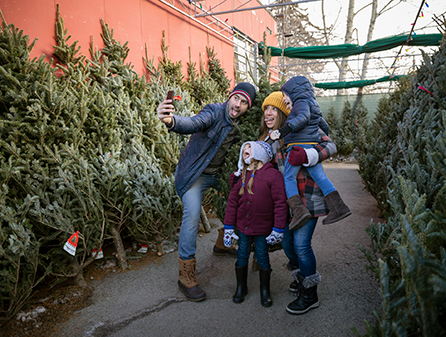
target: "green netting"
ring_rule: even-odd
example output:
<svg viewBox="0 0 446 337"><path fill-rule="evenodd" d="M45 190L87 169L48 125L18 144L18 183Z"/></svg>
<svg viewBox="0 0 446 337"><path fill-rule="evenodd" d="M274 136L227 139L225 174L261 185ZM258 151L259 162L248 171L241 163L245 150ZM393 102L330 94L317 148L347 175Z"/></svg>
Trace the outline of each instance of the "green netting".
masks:
<svg viewBox="0 0 446 337"><path fill-rule="evenodd" d="M385 76L377 79L371 80L359 80L355 81L337 82L315 83L314 86L318 88L325 89L345 89L357 87L363 87L368 85L372 85L379 82L393 81L398 80L401 78L407 77L407 75L395 75L391 76Z"/></svg>
<svg viewBox="0 0 446 337"><path fill-rule="evenodd" d="M409 35L401 34L371 41L362 46L355 44L346 44L326 46L295 47L291 47L284 49L267 46L270 51L272 56L282 56L282 51L284 56L292 58L311 59L338 58L346 57L363 53L371 53L391 49L401 45L414 46L435 46L439 45L442 38L442 34L429 34L413 35L410 41L406 42ZM260 49L264 48L264 44L260 42Z"/></svg>

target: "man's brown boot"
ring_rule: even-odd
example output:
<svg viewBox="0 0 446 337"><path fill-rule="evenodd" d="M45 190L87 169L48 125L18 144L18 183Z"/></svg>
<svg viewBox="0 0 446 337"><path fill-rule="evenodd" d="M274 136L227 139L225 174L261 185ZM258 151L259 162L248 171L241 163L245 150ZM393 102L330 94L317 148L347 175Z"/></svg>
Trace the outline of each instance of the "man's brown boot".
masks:
<svg viewBox="0 0 446 337"><path fill-rule="evenodd" d="M226 247L223 242L224 231L221 227L218 230L218 237L216 242L213 248L213 254L216 255L220 256L224 255L233 257L237 257L237 251L234 245L230 247Z"/></svg>
<svg viewBox="0 0 446 337"><path fill-rule="evenodd" d="M183 260L179 257L179 279L178 284L179 288L186 296L188 300L193 301L202 301L206 299L206 293L199 287L197 282L195 273L196 267L196 259Z"/></svg>
<svg viewBox="0 0 446 337"><path fill-rule="evenodd" d="M325 196L325 200L328 206L329 212L327 216L323 221L323 225L331 224L340 220L352 214L349 208L345 204L337 191L334 191Z"/></svg>
<svg viewBox="0 0 446 337"><path fill-rule="evenodd" d="M292 218L288 228L291 230L295 230L302 227L311 217L311 215L308 210L303 204L301 199L299 195L295 195L288 199L287 198L287 203L291 210L292 214Z"/></svg>

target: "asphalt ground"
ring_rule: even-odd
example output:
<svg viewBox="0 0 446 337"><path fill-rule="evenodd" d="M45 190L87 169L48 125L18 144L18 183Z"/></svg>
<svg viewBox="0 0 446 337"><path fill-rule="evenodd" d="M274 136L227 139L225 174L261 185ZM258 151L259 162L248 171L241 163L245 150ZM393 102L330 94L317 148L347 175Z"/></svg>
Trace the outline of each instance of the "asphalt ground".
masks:
<svg viewBox="0 0 446 337"><path fill-rule="evenodd" d="M370 239L365 230L372 218L378 222L376 202L363 188L356 164L334 163L327 162L324 166L326 173L352 211L352 215L336 224L324 226L319 219L313 238L313 248L317 259L318 271L322 278L318 291L320 306L303 315L291 315L285 309L287 304L296 299L287 289L293 279L286 267L287 260L282 250L271 253L270 257L273 271L271 277L271 290L273 305L267 309L261 306L259 288L259 274L250 267L248 275L248 294L242 304L235 304L232 300L236 284L234 267L236 258L212 255L212 249L217 237L217 229L223 225L216 219L210 219L212 229L210 233L201 233L197 239L197 278L200 285L207 293L207 299L201 303L188 301L178 288L178 256L177 251L164 255L154 262L138 270L109 275L103 279L92 283L93 291L92 305L79 311L67 322L60 325L58 336L111 336L115 337L132 336L239 336L353 336L352 325L362 334L366 333L364 319L373 322L373 310L380 312L381 297L378 282L365 268L367 261L357 245L370 249Z"/></svg>

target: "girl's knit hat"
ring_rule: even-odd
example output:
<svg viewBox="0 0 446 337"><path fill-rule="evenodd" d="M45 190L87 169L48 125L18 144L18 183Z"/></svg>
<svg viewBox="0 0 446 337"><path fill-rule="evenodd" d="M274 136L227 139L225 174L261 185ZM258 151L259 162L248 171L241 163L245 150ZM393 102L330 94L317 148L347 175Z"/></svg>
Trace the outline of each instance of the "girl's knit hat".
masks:
<svg viewBox="0 0 446 337"><path fill-rule="evenodd" d="M252 159L258 160L265 164L271 161L273 157L272 147L267 143L263 141L250 141L243 143L242 148L241 146L238 164L238 170L234 173L236 176L240 176L244 166L243 154L243 150L246 144L251 144L251 156L246 160L247 164L250 164Z"/></svg>
<svg viewBox="0 0 446 337"><path fill-rule="evenodd" d="M278 108L279 109L287 116L289 115L290 111L283 100L283 93L280 91L274 91L276 92L272 92L263 102L262 107L263 112L265 110L266 106L270 105Z"/></svg>

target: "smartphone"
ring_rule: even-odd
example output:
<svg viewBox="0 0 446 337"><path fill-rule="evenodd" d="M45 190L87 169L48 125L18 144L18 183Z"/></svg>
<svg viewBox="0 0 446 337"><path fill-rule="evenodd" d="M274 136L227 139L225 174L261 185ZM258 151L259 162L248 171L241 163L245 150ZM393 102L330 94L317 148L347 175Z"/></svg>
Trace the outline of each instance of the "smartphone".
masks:
<svg viewBox="0 0 446 337"><path fill-rule="evenodd" d="M166 97L166 100L172 100L171 104L173 104L173 100L174 92L173 90L169 90ZM168 115L171 113L165 113Z"/></svg>
<svg viewBox="0 0 446 337"><path fill-rule="evenodd" d="M171 90L169 91L168 92L166 98L166 100L173 100L174 92L175 91Z"/></svg>

